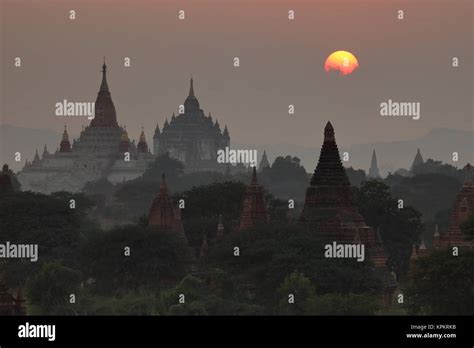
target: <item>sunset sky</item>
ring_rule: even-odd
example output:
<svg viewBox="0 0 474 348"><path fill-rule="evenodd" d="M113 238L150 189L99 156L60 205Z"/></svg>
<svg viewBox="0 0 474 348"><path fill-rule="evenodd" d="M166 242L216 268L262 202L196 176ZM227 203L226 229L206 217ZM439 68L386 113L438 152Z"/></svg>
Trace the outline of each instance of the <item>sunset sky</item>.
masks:
<svg viewBox="0 0 474 348"><path fill-rule="evenodd" d="M56 0L27 1L23 0L0 0L2 5L2 94L1 123L32 128L62 130L65 120L72 134L78 134L86 118L63 118L54 116L54 104L65 99L72 101L94 101L100 84L102 59L106 56L109 74L108 81L117 112L118 122L126 125L131 137L136 139L143 124L150 144L154 128L178 109L188 93L189 77L193 75L196 95L204 111L219 119L221 126L228 125L232 142L243 144L288 144L317 147L322 143L322 129L328 119L335 125L337 141L342 145L416 138L437 127L473 130L473 67L472 0L323 0L198 0L99 0L64 1ZM324 71L324 62L328 55L336 50L347 50L357 57L360 67L352 74L344 77ZM421 102L421 120L381 117L379 104L388 100ZM460 66L456 69L450 65L453 56L459 57ZM22 57L22 68L14 68L14 57ZM131 57L131 68L123 67L123 57ZM405 11L405 20L396 19L399 8ZM288 104L295 104L295 115L288 115ZM178 20L178 10L185 10L186 20ZM240 68L233 67L233 57L240 57ZM70 9L76 10L76 21L69 20ZM290 9L295 11L295 20L290 21L287 16Z"/></svg>

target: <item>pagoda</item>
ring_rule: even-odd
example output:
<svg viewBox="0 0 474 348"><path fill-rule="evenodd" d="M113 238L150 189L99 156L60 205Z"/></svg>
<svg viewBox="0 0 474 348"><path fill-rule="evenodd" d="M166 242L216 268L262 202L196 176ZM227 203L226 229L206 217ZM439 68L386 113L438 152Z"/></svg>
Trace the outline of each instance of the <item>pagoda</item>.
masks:
<svg viewBox="0 0 474 348"><path fill-rule="evenodd" d="M170 197L164 174L163 173L161 180L159 193L158 194L153 201L148 218L148 225L158 227L163 230L172 231L178 235L186 239L182 222L180 209L174 205Z"/></svg>
<svg viewBox="0 0 474 348"><path fill-rule="evenodd" d="M170 123L166 117L161 133L157 125L153 138L153 146L154 154L157 155L168 153L169 156L182 162L185 166L185 171L189 172L198 171L217 171L224 172L226 167L225 164L217 162L217 150L223 150L230 145L230 134L226 125L222 131L218 120L213 121L210 113L206 117L195 94L193 77L190 81L188 96L186 98L178 115L172 114Z"/></svg>
<svg viewBox="0 0 474 348"><path fill-rule="evenodd" d="M375 149L374 149L372 154L371 165L369 170L368 177L371 178L375 179L380 178L380 174L377 163L377 159Z"/></svg>
<svg viewBox="0 0 474 348"><path fill-rule="evenodd" d="M149 151L143 127L142 128L139 138L139 141L137 145L137 151L141 153L148 153Z"/></svg>
<svg viewBox="0 0 474 348"><path fill-rule="evenodd" d="M252 176L251 182L246 188L243 201L243 205L242 212L240 217L239 230L242 230L250 228L261 222L268 222L267 214L263 190L262 186L258 184L257 177L256 167L253 167Z"/></svg>
<svg viewBox="0 0 474 348"><path fill-rule="evenodd" d="M69 139L69 137L66 126L65 124L62 138L62 140L60 144L59 152L63 152L61 153L67 152L71 152L71 145ZM46 146L45 144L45 149L43 153L43 158L47 152Z"/></svg>
<svg viewBox="0 0 474 348"><path fill-rule="evenodd" d="M261 159L258 170L261 171L265 168L269 168L270 167L270 163L269 163L267 155L265 149Z"/></svg>
<svg viewBox="0 0 474 348"><path fill-rule="evenodd" d="M472 168L470 164L468 164L465 169L466 175L466 180L465 180L461 190L457 196L450 212L448 232L441 234L437 233L433 241L434 248L465 247L474 248L474 240L467 240L460 227L463 222L468 219L470 215L474 214L474 181L472 178Z"/></svg>
<svg viewBox="0 0 474 348"><path fill-rule="evenodd" d="M416 167L420 165L424 164L424 161L419 148L418 147L417 152L410 168L410 172L413 173Z"/></svg>
<svg viewBox="0 0 474 348"><path fill-rule="evenodd" d="M328 121L324 130L324 141L321 150L319 160L306 193L305 204L300 219L300 223L309 228L326 240L340 242L358 242L371 245L376 245L376 238L372 228L368 227L353 202L353 198L349 181L341 161L335 138L334 128Z"/></svg>

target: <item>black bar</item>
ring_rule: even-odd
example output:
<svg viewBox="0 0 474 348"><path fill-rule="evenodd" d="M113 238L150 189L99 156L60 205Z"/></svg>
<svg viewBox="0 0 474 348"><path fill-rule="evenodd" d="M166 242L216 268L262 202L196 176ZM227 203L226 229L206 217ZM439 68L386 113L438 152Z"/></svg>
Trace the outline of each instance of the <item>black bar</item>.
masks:
<svg viewBox="0 0 474 348"><path fill-rule="evenodd" d="M362 344L395 345L403 344L431 346L441 344L447 346L461 345L472 347L474 340L474 324L472 316L416 316L305 316L295 317L287 316L229 317L217 316L201 317L169 316L141 317L97 316L93 317L77 316L54 317L50 316L28 316L24 317L0 317L0 344L2 348L20 344L24 345L93 344L122 344L134 346L148 344L241 344L245 343L270 344ZM55 325L55 340L51 342L46 338L18 338L19 326L27 323L37 325ZM456 338L407 338L407 334L455 334ZM427 326L423 331L413 326Z"/></svg>

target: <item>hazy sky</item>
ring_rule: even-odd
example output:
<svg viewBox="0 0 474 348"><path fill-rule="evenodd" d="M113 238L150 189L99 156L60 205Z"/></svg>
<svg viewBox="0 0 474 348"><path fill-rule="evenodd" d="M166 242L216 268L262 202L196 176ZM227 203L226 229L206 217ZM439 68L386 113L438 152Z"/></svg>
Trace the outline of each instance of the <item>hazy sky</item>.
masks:
<svg viewBox="0 0 474 348"><path fill-rule="evenodd" d="M333 122L340 145L417 138L433 128L444 127L469 130L473 128L473 0L286 0L155 0L68 0L0 0L2 7L2 83L3 95L0 122L20 126L61 131L65 122L73 134L79 133L82 124L88 124L86 118L67 118L54 116L54 103L67 99L71 101L95 101L101 78L102 57L107 56L109 85L116 108L119 124L126 124L130 136L136 139L143 124L149 143L157 121L162 126L165 119L176 111L187 95L190 75L194 76L196 94L204 111L229 127L232 142L247 144L290 144L319 147L322 140L322 129L328 119ZM359 59L360 68L346 78L324 72L324 60L335 50L349 50ZM421 120L381 117L379 104L387 100L421 102ZM459 57L459 68L451 67L452 56ZM22 68L14 68L14 57L21 57ZM123 57L131 57L131 68L124 67ZM398 9L404 9L405 20L397 20ZM288 104L295 104L295 115L288 115ZM233 57L240 57L240 68L233 67ZM295 10L295 20L288 21L289 9ZM178 10L185 10L185 20L178 20ZM69 20L70 9L76 10L76 20Z"/></svg>

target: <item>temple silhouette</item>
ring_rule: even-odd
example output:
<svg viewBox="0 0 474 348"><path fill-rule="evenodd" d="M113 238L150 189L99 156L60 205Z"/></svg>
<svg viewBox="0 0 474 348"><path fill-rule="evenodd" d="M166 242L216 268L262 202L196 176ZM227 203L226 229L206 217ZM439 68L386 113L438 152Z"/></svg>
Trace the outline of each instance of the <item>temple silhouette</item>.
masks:
<svg viewBox="0 0 474 348"><path fill-rule="evenodd" d="M119 126L115 107L107 81L107 67L104 60L102 68L102 79L95 103L95 116L88 126L84 127L78 138L71 143L66 125L57 150L51 154L45 146L41 157L37 150L31 162L27 160L22 170L17 175L23 189L46 193L60 191L79 192L87 182L92 182L104 178L114 184L119 183L139 177L158 156L166 153L171 157L181 161L184 165L186 172L211 170L224 172L227 166L216 162L217 150L230 146L230 137L227 125L221 130L218 120L214 122L210 114L206 117L194 92L194 83L191 77L189 93L184 102L182 113L177 116L173 114L169 123L167 118L161 132L158 126L154 131L152 148L148 145L143 127L137 143L129 138L126 126Z"/></svg>

